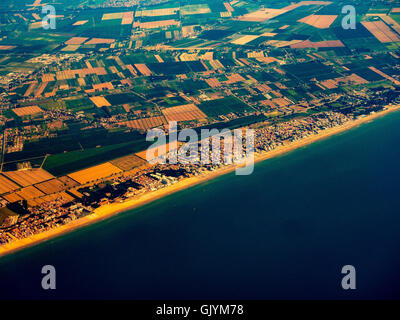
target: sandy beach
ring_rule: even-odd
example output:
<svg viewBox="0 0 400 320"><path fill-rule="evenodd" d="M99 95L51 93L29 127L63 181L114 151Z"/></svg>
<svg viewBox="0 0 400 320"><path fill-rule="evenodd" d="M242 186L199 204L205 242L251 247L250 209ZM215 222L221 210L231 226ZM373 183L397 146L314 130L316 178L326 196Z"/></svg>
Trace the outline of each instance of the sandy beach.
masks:
<svg viewBox="0 0 400 320"><path fill-rule="evenodd" d="M8 244L0 246L0 257L4 256L11 253L56 237L79 228L104 220L119 213L141 206L171 194L198 184L233 171L237 167L234 165L228 165L220 168L214 171L208 171L199 175L182 180L177 183L155 191L146 193L134 198L121 203L108 204L97 209L91 214L62 226L24 239L18 240ZM364 123L369 122L376 118L381 117L391 112L399 110L400 106L388 106L385 110L351 121L339 127L327 129L315 135L310 136L301 140L282 146L270 151L255 155L255 162L259 162L289 152L298 148L358 126Z"/></svg>

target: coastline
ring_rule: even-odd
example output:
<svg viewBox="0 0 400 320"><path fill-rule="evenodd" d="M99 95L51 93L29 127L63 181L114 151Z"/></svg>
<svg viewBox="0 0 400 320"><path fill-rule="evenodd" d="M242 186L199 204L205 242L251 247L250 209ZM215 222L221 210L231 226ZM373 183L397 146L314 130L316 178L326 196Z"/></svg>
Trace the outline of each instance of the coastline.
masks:
<svg viewBox="0 0 400 320"><path fill-rule="evenodd" d="M174 184L161 189L143 194L136 198L119 203L108 204L96 209L89 215L73 221L65 225L22 239L0 246L0 258L11 253L18 251L24 248L32 246L72 231L106 219L122 212L142 206L156 200L182 190L231 172L235 170L236 165L228 165L220 168L214 171L203 173L197 176L184 179ZM354 120L348 122L341 126L336 127L323 130L319 133L277 148L260 154L255 154L255 163L259 162L281 155L323 139L351 129L380 117L384 116L394 111L400 110L400 105L388 106L385 110Z"/></svg>

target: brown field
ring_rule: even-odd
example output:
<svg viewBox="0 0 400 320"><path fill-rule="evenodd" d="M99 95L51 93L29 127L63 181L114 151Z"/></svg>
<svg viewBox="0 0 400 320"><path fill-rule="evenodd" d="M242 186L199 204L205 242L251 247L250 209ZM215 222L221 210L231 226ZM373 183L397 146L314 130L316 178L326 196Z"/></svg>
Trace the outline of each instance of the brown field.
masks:
<svg viewBox="0 0 400 320"><path fill-rule="evenodd" d="M16 46L2 45L0 45L0 50L10 50L16 48Z"/></svg>
<svg viewBox="0 0 400 320"><path fill-rule="evenodd" d="M44 111L37 106L30 106L28 107L24 107L12 109L12 110L16 115L21 117L24 116L37 114L42 112Z"/></svg>
<svg viewBox="0 0 400 320"><path fill-rule="evenodd" d="M360 22L382 43L395 42L400 41L400 37L395 33L382 21L369 21L371 22L363 21L365 22Z"/></svg>
<svg viewBox="0 0 400 320"><path fill-rule="evenodd" d="M241 75L237 74L230 74L232 75L227 75L228 80L225 81L225 84L232 84L238 82L244 82L246 81Z"/></svg>
<svg viewBox="0 0 400 320"><path fill-rule="evenodd" d="M66 187L67 189L70 188L77 186L78 186L78 183L72 179L67 176L61 176L63 177L59 177L58 180L62 182Z"/></svg>
<svg viewBox="0 0 400 320"><path fill-rule="evenodd" d="M400 13L400 8L393 8L391 12L394 13Z"/></svg>
<svg viewBox="0 0 400 320"><path fill-rule="evenodd" d="M63 182L57 179L53 179L48 181L40 183L41 184L36 184L35 187L41 191L46 194L50 194L54 193L59 192L66 189L66 187Z"/></svg>
<svg viewBox="0 0 400 320"><path fill-rule="evenodd" d="M317 28L322 29L329 28L334 21L335 21L338 16L336 15L311 15L307 17L306 17L297 21L302 22Z"/></svg>
<svg viewBox="0 0 400 320"><path fill-rule="evenodd" d="M132 120L121 123L122 124L127 126L128 127L139 130L146 130L166 124L165 118L162 116L156 116L154 117L144 118L136 120Z"/></svg>
<svg viewBox="0 0 400 320"><path fill-rule="evenodd" d="M306 40L301 42L292 44L289 46L292 48L296 48L300 49L305 48L319 48L338 47L344 47L344 44L339 40L324 41L316 42L312 42L308 40Z"/></svg>
<svg viewBox="0 0 400 320"><path fill-rule="evenodd" d="M73 24L73 26L80 26L85 24L89 21L87 20L80 20L82 21L78 21Z"/></svg>
<svg viewBox="0 0 400 320"><path fill-rule="evenodd" d="M143 165L147 162L135 155L130 155L128 156L122 157L109 162L120 169L124 171L128 171Z"/></svg>
<svg viewBox="0 0 400 320"><path fill-rule="evenodd" d="M238 17L238 20L244 21L257 22L263 22L269 20L289 11L290 10L282 9L278 9L264 8L251 13L246 14L242 16Z"/></svg>
<svg viewBox="0 0 400 320"><path fill-rule="evenodd" d="M262 92L267 93L272 91L272 90L269 86L265 84L262 84L258 86L257 85L257 89L261 91Z"/></svg>
<svg viewBox="0 0 400 320"><path fill-rule="evenodd" d="M123 79L119 81L122 83L120 84L126 84L130 86L131 88L133 86L132 81L129 79Z"/></svg>
<svg viewBox="0 0 400 320"><path fill-rule="evenodd" d="M376 68L371 66L370 68L369 66L369 69L375 72L385 78L393 82L394 84L399 85L400 83L400 81L399 81L388 75Z"/></svg>
<svg viewBox="0 0 400 320"><path fill-rule="evenodd" d="M86 184L86 183L106 178L117 173L121 172L121 170L115 166L108 162L103 164L91 167L90 168L75 172L68 175L69 177L78 182L81 184Z"/></svg>
<svg viewBox="0 0 400 320"><path fill-rule="evenodd" d="M209 86L213 88L220 87L222 85L217 78L208 78L210 79L205 79L205 80Z"/></svg>
<svg viewBox="0 0 400 320"><path fill-rule="evenodd" d="M37 6L41 6L41 1L43 0L35 0L33 4L29 5L27 3L27 6L33 6L33 7Z"/></svg>
<svg viewBox="0 0 400 320"><path fill-rule="evenodd" d="M88 38L82 37L73 37L64 43L67 45L79 45L83 43L87 40L88 40Z"/></svg>
<svg viewBox="0 0 400 320"><path fill-rule="evenodd" d="M41 191L46 194L50 194L60 192L79 185L77 182L66 176L65 176L58 178L43 182L35 185L35 187Z"/></svg>
<svg viewBox="0 0 400 320"><path fill-rule="evenodd" d="M264 106L270 108L275 109L278 107L270 100L264 100L260 101L260 104Z"/></svg>
<svg viewBox="0 0 400 320"><path fill-rule="evenodd" d="M122 18L122 20L121 24L123 25L127 25L132 24L134 19L133 12L125 12Z"/></svg>
<svg viewBox="0 0 400 320"><path fill-rule="evenodd" d="M288 7L282 8L288 11L295 9L301 6L310 5L328 5L332 3L333 2L327 1L301 1L301 2L287 6Z"/></svg>
<svg viewBox="0 0 400 320"><path fill-rule="evenodd" d="M48 82L55 81L55 75L50 73L51 74L43 74L42 77L42 82Z"/></svg>
<svg viewBox="0 0 400 320"><path fill-rule="evenodd" d="M259 35L244 35L239 38L232 41L230 42L237 45L244 45L254 40L261 36Z"/></svg>
<svg viewBox="0 0 400 320"><path fill-rule="evenodd" d="M269 64L275 62L279 62L279 60L274 57L257 57L257 59L256 57L257 61L262 62Z"/></svg>
<svg viewBox="0 0 400 320"><path fill-rule="evenodd" d="M71 189L67 191L73 195L78 198L82 198L84 196L79 192L76 190L78 189Z"/></svg>
<svg viewBox="0 0 400 320"><path fill-rule="evenodd" d="M38 21L30 24L30 29L35 29L42 28L43 24L43 22L42 21Z"/></svg>
<svg viewBox="0 0 400 320"><path fill-rule="evenodd" d="M136 71L132 65L126 65L127 69L130 71L133 76L137 76L137 72Z"/></svg>
<svg viewBox="0 0 400 320"><path fill-rule="evenodd" d="M209 62L211 65L215 70L220 69L225 69L224 65L218 60L209 60Z"/></svg>
<svg viewBox="0 0 400 320"><path fill-rule="evenodd" d="M339 78L335 79L339 82L342 82L348 84L364 84L369 83L368 81L361 77L356 74L352 74L346 77Z"/></svg>
<svg viewBox="0 0 400 320"><path fill-rule="evenodd" d="M35 96L36 98L41 96L46 87L48 83L46 82L42 82L37 89L35 93Z"/></svg>
<svg viewBox="0 0 400 320"><path fill-rule="evenodd" d="M242 16L238 17L238 20L247 21L257 22L261 22L269 20L295 9L301 6L308 5L328 5L333 2L321 1L301 1L301 2L285 7L281 9L263 8L251 13L246 14Z"/></svg>
<svg viewBox="0 0 400 320"><path fill-rule="evenodd" d="M96 106L100 108L100 107L107 106L111 106L111 104L106 100L107 99L101 96L96 96L98 97L90 97L90 99Z"/></svg>
<svg viewBox="0 0 400 320"><path fill-rule="evenodd" d="M394 30L399 34L400 34L400 26L395 20L390 17L386 15L385 15L380 18Z"/></svg>
<svg viewBox="0 0 400 320"><path fill-rule="evenodd" d="M123 18L125 13L123 12L119 12L115 13L107 13L103 14L102 19L103 20L110 20L121 19Z"/></svg>
<svg viewBox="0 0 400 320"><path fill-rule="evenodd" d="M53 194L45 196L41 199L35 199L36 202L42 202L40 203L47 202L48 202L56 200L60 200L65 203L75 200L73 199L75 198L65 192L60 192L62 193Z"/></svg>
<svg viewBox="0 0 400 320"><path fill-rule="evenodd" d="M179 10L178 6L177 8L166 8L162 9L146 10L137 10L135 14L136 17L141 17L146 16L150 17L161 16L173 15L177 13Z"/></svg>
<svg viewBox="0 0 400 320"><path fill-rule="evenodd" d="M31 169L33 170L15 171L3 172L3 173L6 177L20 185L20 186L25 187L46 181L54 178L51 174L46 171L42 169Z"/></svg>
<svg viewBox="0 0 400 320"><path fill-rule="evenodd" d="M158 62L163 63L164 61L159 55L155 55L155 59L156 58Z"/></svg>
<svg viewBox="0 0 400 320"><path fill-rule="evenodd" d="M139 71L140 72L144 75L146 76L150 76L152 73L150 69L144 64L135 64L135 66Z"/></svg>
<svg viewBox="0 0 400 320"><path fill-rule="evenodd" d="M73 52L79 49L80 45L67 45L67 46L61 49L61 51L66 52Z"/></svg>
<svg viewBox="0 0 400 320"><path fill-rule="evenodd" d="M115 39L110 39L98 38L94 38L85 43L85 45L104 44L110 44L115 42Z"/></svg>
<svg viewBox="0 0 400 320"><path fill-rule="evenodd" d="M40 197L45 195L45 194L33 186L29 186L25 188L24 188L19 191L16 192L17 195L26 200L28 200Z"/></svg>
<svg viewBox="0 0 400 320"><path fill-rule="evenodd" d="M9 193L11 194L3 195L2 196L3 198L7 200L7 201L11 203L14 202L22 200L24 200L24 199L15 193Z"/></svg>
<svg viewBox="0 0 400 320"><path fill-rule="evenodd" d="M24 95L24 96L28 97L27 96L31 95L31 94L36 86L37 84L37 82L32 82L28 88Z"/></svg>
<svg viewBox="0 0 400 320"><path fill-rule="evenodd" d="M234 10L234 9L229 2L224 2L224 5L228 12L233 12Z"/></svg>
<svg viewBox="0 0 400 320"><path fill-rule="evenodd" d="M114 87L111 82L107 82L107 83L94 84L92 85L94 90L101 90L99 91L106 89L110 90L114 89Z"/></svg>
<svg viewBox="0 0 400 320"><path fill-rule="evenodd" d="M108 74L104 67L97 67L95 68L85 68L81 69L69 70L57 71L56 76L57 80L62 80L75 79L76 77L81 78L83 78L88 75L93 74L100 75L104 75Z"/></svg>
<svg viewBox="0 0 400 320"><path fill-rule="evenodd" d="M271 100L273 101L272 102L280 107L285 107L290 105L292 104L285 99L283 98L275 98Z"/></svg>
<svg viewBox="0 0 400 320"><path fill-rule="evenodd" d="M2 194L13 191L20 188L19 186L5 177L1 175L0 176L0 194Z"/></svg>
<svg viewBox="0 0 400 320"><path fill-rule="evenodd" d="M337 84L338 85L336 81L332 79L328 79L328 80L321 81L321 84L328 89L333 89L337 88Z"/></svg>
<svg viewBox="0 0 400 320"><path fill-rule="evenodd" d="M196 105L192 104L186 104L188 105L184 105L163 109L162 111L168 122L173 121L186 121L198 119L203 119L207 117Z"/></svg>
<svg viewBox="0 0 400 320"><path fill-rule="evenodd" d="M135 25L134 23L134 26L139 26L140 28L145 29L149 29L165 27L170 26L180 26L182 22L171 19L169 20L156 21L148 22L142 22L144 23L137 22L137 24Z"/></svg>

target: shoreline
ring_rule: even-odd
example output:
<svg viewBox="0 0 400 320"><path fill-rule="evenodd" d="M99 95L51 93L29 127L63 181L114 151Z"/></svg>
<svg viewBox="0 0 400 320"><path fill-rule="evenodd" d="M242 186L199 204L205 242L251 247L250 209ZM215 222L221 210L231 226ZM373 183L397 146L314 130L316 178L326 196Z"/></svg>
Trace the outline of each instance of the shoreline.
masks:
<svg viewBox="0 0 400 320"><path fill-rule="evenodd" d="M34 246L43 242L95 223L105 220L122 212L134 209L174 193L199 184L234 171L237 166L233 164L219 168L214 171L203 173L199 175L184 179L172 185L151 192L145 193L136 198L127 200L121 203L114 203L105 205L94 210L93 213L56 228L22 239L0 246L0 258L28 247ZM312 135L303 139L276 148L276 149L258 154L255 154L254 163L256 163L293 151L299 148L348 130L388 114L392 112L400 110L400 105L389 106L384 110L348 122L343 125L337 127L326 129L317 134Z"/></svg>

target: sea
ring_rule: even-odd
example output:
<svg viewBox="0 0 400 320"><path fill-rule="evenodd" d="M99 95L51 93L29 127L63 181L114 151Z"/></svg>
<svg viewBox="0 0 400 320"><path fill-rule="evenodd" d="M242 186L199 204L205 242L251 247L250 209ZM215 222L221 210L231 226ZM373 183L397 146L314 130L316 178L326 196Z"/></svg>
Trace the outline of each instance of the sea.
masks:
<svg viewBox="0 0 400 320"><path fill-rule="evenodd" d="M256 164L254 174L247 176L225 175L171 195L139 208L122 213L106 220L7 256L0 259L0 299L258 299L400 299L400 112L395 112L371 122L272 159ZM54 266L56 273L56 290L42 289L42 268L46 265ZM352 274L353 288L345 290L342 285L344 265L354 267Z"/></svg>

